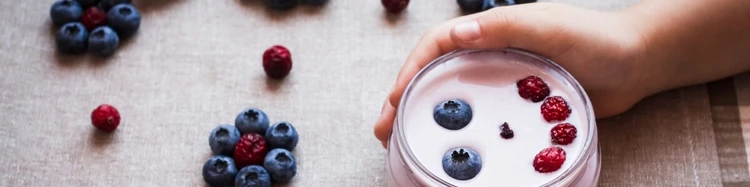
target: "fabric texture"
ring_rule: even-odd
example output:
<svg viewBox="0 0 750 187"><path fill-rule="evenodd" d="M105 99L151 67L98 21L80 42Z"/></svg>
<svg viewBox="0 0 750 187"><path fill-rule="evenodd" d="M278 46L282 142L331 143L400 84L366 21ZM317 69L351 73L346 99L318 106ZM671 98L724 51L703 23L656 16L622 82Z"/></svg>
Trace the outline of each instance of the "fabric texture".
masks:
<svg viewBox="0 0 750 187"><path fill-rule="evenodd" d="M301 139L294 153L298 160L298 174L288 186L324 187L339 186L385 186L388 175L385 169L385 152L373 135L372 126L380 113L380 108L410 50L429 28L461 14L455 1L412 0L407 10L400 15L387 15L378 0L335 0L321 8L302 6L284 13L266 10L260 0L134 0L143 17L141 29L135 37L124 41L114 57L103 59L82 55L59 55L54 48L54 28L49 17L52 0L17 1L0 0L0 110L0 186L37 187L60 186L205 186L200 169L210 155L207 135L218 124L232 124L236 115L246 107L257 107L266 111L272 122L287 121L295 125ZM650 97L623 115L599 121L602 162L601 186L750 186L747 151L750 135L750 74L708 84L673 90ZM264 50L275 44L287 46L292 52L294 66L291 75L283 81L267 81L262 69L261 57ZM95 130L90 123L90 111L103 102L118 108L122 116L121 126L114 134L106 134ZM635 4L635 0L560 0L554 1L599 10L617 10Z"/></svg>

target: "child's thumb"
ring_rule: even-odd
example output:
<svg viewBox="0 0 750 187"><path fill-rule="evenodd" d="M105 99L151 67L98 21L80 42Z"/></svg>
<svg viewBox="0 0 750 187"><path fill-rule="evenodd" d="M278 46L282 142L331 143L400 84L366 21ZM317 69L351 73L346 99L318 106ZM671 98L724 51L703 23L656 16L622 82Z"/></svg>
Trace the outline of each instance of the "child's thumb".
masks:
<svg viewBox="0 0 750 187"><path fill-rule="evenodd" d="M547 41L560 33L560 24L566 22L547 14L538 11L545 11L546 8L531 7L517 7L511 6L491 9L482 13L475 19L456 24L451 31L451 38L455 44L461 48L481 49L484 48L499 48L510 47L534 50L544 50L539 47L546 45L552 45ZM560 8L553 5L547 8Z"/></svg>

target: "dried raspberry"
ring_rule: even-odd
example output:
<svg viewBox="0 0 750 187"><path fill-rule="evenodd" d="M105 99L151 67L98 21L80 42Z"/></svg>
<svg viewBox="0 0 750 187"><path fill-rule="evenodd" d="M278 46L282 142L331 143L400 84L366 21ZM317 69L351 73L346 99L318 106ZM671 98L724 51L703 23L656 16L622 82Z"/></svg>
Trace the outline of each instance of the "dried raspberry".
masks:
<svg viewBox="0 0 750 187"><path fill-rule="evenodd" d="M501 125L501 134L500 132L501 137L505 139L509 139L514 137L514 131L510 129L508 123L506 122Z"/></svg>
<svg viewBox="0 0 750 187"><path fill-rule="evenodd" d="M533 166L535 170L541 173L546 173L556 171L561 168L566 159L566 153L562 148L558 147L550 147L542 150L536 155L533 162Z"/></svg>
<svg viewBox="0 0 750 187"><path fill-rule="evenodd" d="M411 0L381 0L382 5L383 5L388 12L396 13L399 12L403 11L408 5L410 1Z"/></svg>
<svg viewBox="0 0 750 187"><path fill-rule="evenodd" d="M576 127L575 127L569 123L562 123L557 125L551 129L551 134L552 142L556 144L565 145L570 144L577 136L577 131Z"/></svg>
<svg viewBox="0 0 750 187"><path fill-rule="evenodd" d="M255 133L249 133L242 136L236 146L235 151L233 157L235 161L237 168L243 168L249 165L263 165L264 159L268 151L266 141L262 135Z"/></svg>
<svg viewBox="0 0 750 187"><path fill-rule="evenodd" d="M83 12L82 21L83 25L90 31L99 26L102 26L106 24L107 18L107 13L95 6L86 9L84 13Z"/></svg>
<svg viewBox="0 0 750 187"><path fill-rule="evenodd" d="M568 118L571 113L571 109L567 103L562 97L558 96L553 96L547 98L541 106L541 112L545 120L549 122L556 121L563 121Z"/></svg>
<svg viewBox="0 0 750 187"><path fill-rule="evenodd" d="M115 130L119 125L120 121L120 117L119 113L116 108L110 105L102 104L93 111L91 115L92 124L97 128L103 131L107 132L111 132Z"/></svg>
<svg viewBox="0 0 750 187"><path fill-rule="evenodd" d="M292 68L292 61L290 51L286 48L279 45L275 45L265 51L263 55L263 67L265 72L269 77L277 79L282 79L288 75Z"/></svg>
<svg viewBox="0 0 750 187"><path fill-rule="evenodd" d="M530 76L518 81L516 84L518 88L518 92L520 96L525 99L529 99L533 102L539 102L543 100L550 95L550 90L548 86L541 78L534 76Z"/></svg>

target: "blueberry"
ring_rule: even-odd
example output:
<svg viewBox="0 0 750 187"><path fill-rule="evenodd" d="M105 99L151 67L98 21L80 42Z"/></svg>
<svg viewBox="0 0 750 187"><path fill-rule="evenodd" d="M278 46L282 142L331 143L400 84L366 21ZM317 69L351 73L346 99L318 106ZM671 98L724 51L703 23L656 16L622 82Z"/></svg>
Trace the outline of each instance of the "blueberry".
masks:
<svg viewBox="0 0 750 187"><path fill-rule="evenodd" d="M537 0L514 0L515 2L515 4L521 4L532 3L537 2Z"/></svg>
<svg viewBox="0 0 750 187"><path fill-rule="evenodd" d="M132 0L101 0L99 4L100 8L106 11L110 11L109 10L117 5L122 4L131 4L132 2Z"/></svg>
<svg viewBox="0 0 750 187"><path fill-rule="evenodd" d="M60 28L56 35L56 46L58 50L64 53L80 53L85 52L87 45L88 36L88 32L83 24L77 22L73 22L64 25Z"/></svg>
<svg viewBox="0 0 750 187"><path fill-rule="evenodd" d="M478 12L482 11L484 7L487 0L457 0L457 2L460 8L464 11L472 13Z"/></svg>
<svg viewBox="0 0 750 187"><path fill-rule="evenodd" d="M88 48L90 52L94 55L103 57L110 56L116 51L119 45L119 38L116 32L107 26L102 26L95 29L90 33L88 41Z"/></svg>
<svg viewBox="0 0 750 187"><path fill-rule="evenodd" d="M308 4L318 6L323 5L329 2L329 0L303 0L303 2Z"/></svg>
<svg viewBox="0 0 750 187"><path fill-rule="evenodd" d="M467 102L459 99L454 99L443 102L436 106L433 113L433 117L436 122L441 126L447 129L453 130L457 130L463 128L469 124L472 119L473 114L472 109Z"/></svg>
<svg viewBox="0 0 750 187"><path fill-rule="evenodd" d="M299 0L264 0L265 5L272 9L279 10L287 10L292 8L296 6L297 5Z"/></svg>
<svg viewBox="0 0 750 187"><path fill-rule="evenodd" d="M68 23L80 21L83 15L83 9L81 5L77 1L73 0L57 0L52 6L50 10L50 15L54 25L60 26Z"/></svg>
<svg viewBox="0 0 750 187"><path fill-rule="evenodd" d="M83 7L88 7L96 5L101 1L99 0L77 0L81 5Z"/></svg>
<svg viewBox="0 0 750 187"><path fill-rule="evenodd" d="M481 11L483 11L491 9L498 6L498 4L501 5L506 4L506 0L484 0L484 2ZM496 1L500 1L500 3L496 3ZM514 0L509 0L512 1Z"/></svg>
<svg viewBox="0 0 750 187"><path fill-rule="evenodd" d="M268 144L269 148L273 149L274 148L282 148L288 150L294 150L299 140L299 136L296 130L291 123L287 122L280 122L275 124L268 129L265 134L265 138Z"/></svg>
<svg viewBox="0 0 750 187"><path fill-rule="evenodd" d="M113 7L107 14L107 22L118 34L122 38L128 37L132 35L138 31L141 23L141 16L139 12L136 8L129 4L120 4Z"/></svg>
<svg viewBox="0 0 750 187"><path fill-rule="evenodd" d="M474 178L481 170L482 166L482 162L480 157L474 150L467 148L456 148L446 153L443 158L442 161L443 168L447 175L458 180L468 180Z"/></svg>
<svg viewBox="0 0 750 187"><path fill-rule="evenodd" d="M203 178L206 183L213 187L228 187L234 185L234 180L238 172L234 162L232 158L225 156L218 155L210 158L204 165L202 171Z"/></svg>
<svg viewBox="0 0 750 187"><path fill-rule="evenodd" d="M483 10L487 10L495 7L502 6L507 6L519 4L534 2L536 2L536 0L485 0L485 5L483 6Z"/></svg>
<svg viewBox="0 0 750 187"><path fill-rule="evenodd" d="M267 170L261 166L255 165L250 165L240 170L235 179L235 187L271 187L271 178Z"/></svg>
<svg viewBox="0 0 750 187"><path fill-rule="evenodd" d="M264 166L269 173L273 181L283 183L290 181L297 173L297 167L296 160L293 154L289 151L285 149L278 148L270 150L265 158L264 162Z"/></svg>
<svg viewBox="0 0 750 187"><path fill-rule="evenodd" d="M243 135L248 133L252 133L265 134L268 128L270 123L268 118L266 114L262 110L255 108L247 108L242 112L238 114L235 120L235 126Z"/></svg>
<svg viewBox="0 0 750 187"><path fill-rule="evenodd" d="M214 128L211 132L209 139L209 145L213 153L217 155L233 156L234 151L235 147L241 136L239 130L233 126L227 124L223 124Z"/></svg>

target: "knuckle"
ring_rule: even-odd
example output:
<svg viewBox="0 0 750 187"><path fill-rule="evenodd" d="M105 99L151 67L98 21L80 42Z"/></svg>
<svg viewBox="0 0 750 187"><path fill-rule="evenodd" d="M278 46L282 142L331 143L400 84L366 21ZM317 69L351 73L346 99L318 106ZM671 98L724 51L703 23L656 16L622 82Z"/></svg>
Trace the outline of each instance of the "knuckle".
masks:
<svg viewBox="0 0 750 187"><path fill-rule="evenodd" d="M493 23L502 26L509 27L516 24L518 19L518 16L512 10L504 9L494 9L494 11L491 11L491 16Z"/></svg>

